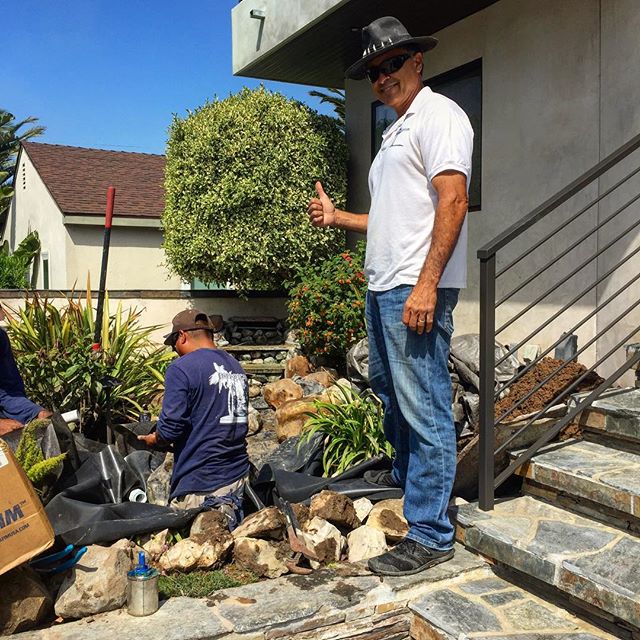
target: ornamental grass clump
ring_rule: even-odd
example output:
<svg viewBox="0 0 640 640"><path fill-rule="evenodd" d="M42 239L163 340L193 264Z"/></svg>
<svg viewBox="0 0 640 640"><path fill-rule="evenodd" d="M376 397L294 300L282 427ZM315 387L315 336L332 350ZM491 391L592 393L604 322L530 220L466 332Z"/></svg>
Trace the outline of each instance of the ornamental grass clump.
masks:
<svg viewBox="0 0 640 640"><path fill-rule="evenodd" d="M342 362L349 348L366 335L365 315L366 283L364 275L364 259L365 245L360 241L354 251L344 251L325 260L317 267L307 266L299 270L295 285L290 288L288 306L288 319L290 327L295 330L302 347L308 355L315 356L321 355Z"/></svg>
<svg viewBox="0 0 640 640"><path fill-rule="evenodd" d="M347 386L337 385L339 393L332 398L333 402L314 401L314 411L306 413L309 417L301 435L301 442L309 442L318 432L325 436L323 456L322 460L324 476L336 476L353 466L383 453L392 458L393 448L385 437L383 427L383 404L369 389L359 394Z"/></svg>
<svg viewBox="0 0 640 640"><path fill-rule="evenodd" d="M319 262L344 246L344 232L336 229L318 229L309 224L306 208L314 193L314 182L320 179L338 206L343 206L346 198L347 145L338 120L316 112L300 102L261 87L252 91L247 88L222 100L215 99L182 118L174 115L167 144L165 182L166 206L163 216L164 246L170 268L187 281L197 278L205 283L229 283L239 291L281 289L284 280L290 280L297 269L306 264Z"/></svg>
<svg viewBox="0 0 640 640"><path fill-rule="evenodd" d="M112 423L122 423L137 420L139 414L146 406L153 405L162 391L166 368L174 356L170 351L153 343L150 336L156 327L143 328L139 326L140 312L132 309L124 311L120 302L115 313L109 316L109 299L105 297L105 313L103 318L101 350L94 352L91 347L96 327L90 292L85 300L68 298L60 310L49 301L36 295L26 300L24 307L14 314L8 315L8 331L18 366L24 381L28 397L39 404L62 412L76 409L80 410L83 426L90 429L104 426L105 418L106 393L101 381L107 374L116 378L122 383L111 391Z"/></svg>

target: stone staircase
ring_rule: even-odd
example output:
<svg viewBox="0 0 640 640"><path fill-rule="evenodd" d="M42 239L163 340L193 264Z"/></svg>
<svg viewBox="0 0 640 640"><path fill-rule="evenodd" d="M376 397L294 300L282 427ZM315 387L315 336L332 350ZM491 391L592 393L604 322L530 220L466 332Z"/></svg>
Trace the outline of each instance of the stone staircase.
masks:
<svg viewBox="0 0 640 640"><path fill-rule="evenodd" d="M457 538L464 546L490 560L495 576L485 581L462 583L452 589L447 587L411 605L415 616L413 637L417 640L477 638L532 640L539 638L558 640L604 638L640 639L640 389L611 392L596 402L578 418L583 438L548 445L518 471L523 478L522 496L498 501L493 512L482 512L474 502L456 506Z"/></svg>

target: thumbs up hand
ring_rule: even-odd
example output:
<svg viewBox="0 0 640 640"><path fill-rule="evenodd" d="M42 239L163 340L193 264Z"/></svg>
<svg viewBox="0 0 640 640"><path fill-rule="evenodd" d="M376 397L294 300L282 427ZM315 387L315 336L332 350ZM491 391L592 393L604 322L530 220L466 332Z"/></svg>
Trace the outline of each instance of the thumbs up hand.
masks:
<svg viewBox="0 0 640 640"><path fill-rule="evenodd" d="M318 227L328 227L335 224L336 213L336 209L332 202L323 189L322 185L319 181L314 185L319 198L313 198L308 205L307 212L312 225Z"/></svg>

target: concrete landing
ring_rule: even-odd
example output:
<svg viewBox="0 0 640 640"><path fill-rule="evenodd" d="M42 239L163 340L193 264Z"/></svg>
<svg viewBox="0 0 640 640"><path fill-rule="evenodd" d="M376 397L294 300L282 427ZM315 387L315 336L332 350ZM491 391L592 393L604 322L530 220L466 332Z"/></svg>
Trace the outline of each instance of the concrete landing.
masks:
<svg viewBox="0 0 640 640"><path fill-rule="evenodd" d="M640 445L640 389L626 389L624 390L612 390L594 402L578 416L578 422L583 428L611 438L631 441ZM572 401L579 401L583 394L572 397Z"/></svg>
<svg viewBox="0 0 640 640"><path fill-rule="evenodd" d="M512 584L488 572L485 576L470 576L456 585L440 587L411 603L410 608L415 615L411 629L411 637L415 640L454 640L479 638L493 640L531 640L535 639L556 640L590 640L611 639L615 637L580 619L563 609L543 600Z"/></svg>
<svg viewBox="0 0 640 640"><path fill-rule="evenodd" d="M611 448L591 442L574 440L561 443L555 443L544 448L534 458L519 469L518 473L528 479L557 491L604 506L610 509L639 518L640 514L640 455Z"/></svg>
<svg viewBox="0 0 640 640"><path fill-rule="evenodd" d="M640 539L629 534L581 516L573 514L528 496L524 496L499 503L492 512L481 512L475 504L459 505L457 517L459 538L471 549L544 582L574 597L638 628L640 622Z"/></svg>

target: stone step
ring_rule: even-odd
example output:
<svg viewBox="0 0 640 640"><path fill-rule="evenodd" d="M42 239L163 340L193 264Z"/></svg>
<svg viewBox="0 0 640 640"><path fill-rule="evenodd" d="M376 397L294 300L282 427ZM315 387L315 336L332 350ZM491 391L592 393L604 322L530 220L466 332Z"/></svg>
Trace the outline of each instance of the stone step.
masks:
<svg viewBox="0 0 640 640"><path fill-rule="evenodd" d="M545 447L529 462L520 467L517 473L525 478L524 492L549 497L548 489L552 496L561 497L567 496L574 499L577 509L606 521L612 516L623 527L640 531L640 455L587 441L570 440L565 442L552 444ZM519 452L513 452L512 458L516 458Z"/></svg>
<svg viewBox="0 0 640 640"><path fill-rule="evenodd" d="M458 539L469 548L556 588L606 615L624 621L636 629L640 628L640 539L625 532L527 496L500 501L491 512L482 512L475 503L460 504L457 508Z"/></svg>
<svg viewBox="0 0 640 640"><path fill-rule="evenodd" d="M601 437L617 441L628 442L640 445L640 389L630 388L611 390L594 402L577 417L577 422L585 431L597 434ZM579 394L571 398L571 403L578 403L585 394Z"/></svg>
<svg viewBox="0 0 640 640"><path fill-rule="evenodd" d="M617 637L579 618L563 608L538 597L487 570L486 575L470 574L462 581L451 584L436 584L432 591L413 601L409 607L414 615L411 628L411 639L416 640L452 640L480 638L507 640L581 640L612 639Z"/></svg>

